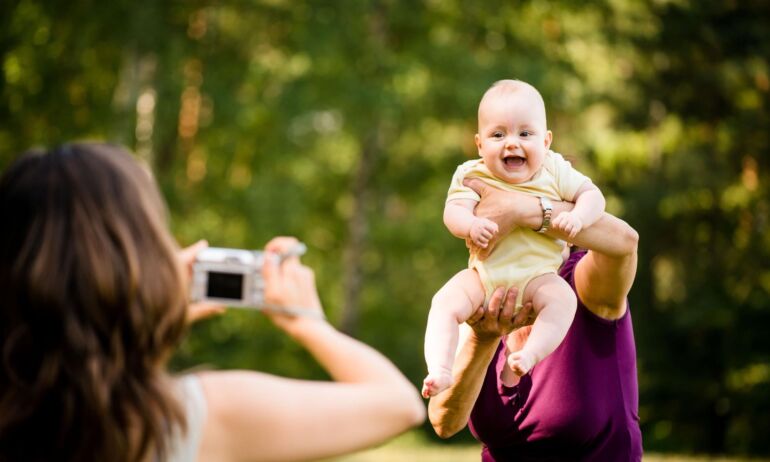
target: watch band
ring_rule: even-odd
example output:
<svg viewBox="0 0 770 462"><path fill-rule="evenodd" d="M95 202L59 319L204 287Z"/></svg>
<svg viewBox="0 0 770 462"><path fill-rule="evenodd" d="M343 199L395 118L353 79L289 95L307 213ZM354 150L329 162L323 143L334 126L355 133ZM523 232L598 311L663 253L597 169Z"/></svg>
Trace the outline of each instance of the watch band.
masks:
<svg viewBox="0 0 770 462"><path fill-rule="evenodd" d="M543 217L542 224L541 228L536 231L539 233L544 233L550 228L553 208L552 202L546 197L541 196L539 197L541 208L543 213Z"/></svg>

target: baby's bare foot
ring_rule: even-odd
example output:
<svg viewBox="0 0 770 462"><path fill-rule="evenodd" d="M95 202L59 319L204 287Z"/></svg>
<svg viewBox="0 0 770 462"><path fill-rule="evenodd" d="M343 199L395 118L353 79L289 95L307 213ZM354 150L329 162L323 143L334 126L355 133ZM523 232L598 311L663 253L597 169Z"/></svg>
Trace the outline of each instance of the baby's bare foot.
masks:
<svg viewBox="0 0 770 462"><path fill-rule="evenodd" d="M525 375L535 364L535 359L533 355L523 350L519 350L519 351L512 353L508 356L507 362L509 366L516 375L521 376Z"/></svg>
<svg viewBox="0 0 770 462"><path fill-rule="evenodd" d="M450 387L452 380L451 374L447 372L448 373L434 374L429 374L424 380L421 394L425 399L436 395Z"/></svg>

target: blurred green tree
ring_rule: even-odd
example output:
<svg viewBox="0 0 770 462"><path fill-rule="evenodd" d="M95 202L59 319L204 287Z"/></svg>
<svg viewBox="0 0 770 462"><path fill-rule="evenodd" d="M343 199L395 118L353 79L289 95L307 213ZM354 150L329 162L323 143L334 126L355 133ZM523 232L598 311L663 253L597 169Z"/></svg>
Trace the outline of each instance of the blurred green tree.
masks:
<svg viewBox="0 0 770 462"><path fill-rule="evenodd" d="M633 104L615 104L617 128L638 139L647 152L647 163L629 179L620 149L611 176L619 177L618 190L630 219L642 235L640 270L634 295L639 343L643 421L648 447L715 453L770 453L770 444L765 436L770 424L770 345L761 326L770 322L770 242L768 231L768 187L770 103L769 59L770 55L770 6L765 2L647 2L656 34L640 34L638 27L616 21L609 34L627 37L638 58L630 70L628 85L639 96Z"/></svg>
<svg viewBox="0 0 770 462"><path fill-rule="evenodd" d="M465 246L446 231L440 221L446 189L455 165L476 155L473 143L478 99L489 84L501 78L520 78L537 86L545 97L555 148L576 162L606 193L610 211L628 220L641 234L639 277L630 297L637 331L641 396L640 415L647 449L720 453L770 454L765 432L770 426L770 348L762 327L770 321L770 286L768 217L770 8L765 2L646 0L481 2L368 0L331 3L319 1L189 2L20 0L0 5L0 169L26 148L87 137L124 143L151 165L168 200L173 232L183 246L205 237L215 246L258 248L275 234L295 234L310 246L305 260L315 268L322 297L332 322L388 354L417 383L423 378L422 335L431 295L467 261ZM322 372L297 348L252 311L235 311L195 326L172 363L177 370L194 366L254 368L293 376L322 377Z"/></svg>

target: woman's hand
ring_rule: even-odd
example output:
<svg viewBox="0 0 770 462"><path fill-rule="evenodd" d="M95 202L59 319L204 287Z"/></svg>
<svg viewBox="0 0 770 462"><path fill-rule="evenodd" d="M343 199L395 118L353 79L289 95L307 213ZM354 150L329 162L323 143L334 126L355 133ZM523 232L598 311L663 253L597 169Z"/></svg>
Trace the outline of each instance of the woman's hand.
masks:
<svg viewBox="0 0 770 462"><path fill-rule="evenodd" d="M226 309L226 305L208 302L188 303L187 318L188 325L209 317L223 313ZM190 280L196 255L202 250L208 247L207 241L203 240L199 240L198 242L180 250L178 255L178 259L182 265L184 274L186 281L185 287L189 287Z"/></svg>
<svg viewBox="0 0 770 462"><path fill-rule="evenodd" d="M500 286L493 292L487 308L479 307L466 322L473 330L473 335L480 341L497 340L515 330L533 323L534 315L532 304L527 302L518 313L514 314L518 288L514 287L509 288L507 292Z"/></svg>
<svg viewBox="0 0 770 462"><path fill-rule="evenodd" d="M288 331L295 325L306 320L316 320L324 318L322 309L315 284L314 272L309 268L301 264L298 256L291 256L281 260L280 255L289 253L299 242L295 237L276 237L265 246L266 258L262 273L265 284L265 301L267 305L286 308L296 312L306 312L307 316L299 316L276 310L265 309L264 313L279 327Z"/></svg>

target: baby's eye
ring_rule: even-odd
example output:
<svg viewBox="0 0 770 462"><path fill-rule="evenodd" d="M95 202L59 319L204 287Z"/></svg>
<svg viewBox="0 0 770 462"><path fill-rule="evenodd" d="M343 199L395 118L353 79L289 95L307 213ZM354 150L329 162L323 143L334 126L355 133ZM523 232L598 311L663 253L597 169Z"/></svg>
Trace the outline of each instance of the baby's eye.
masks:
<svg viewBox="0 0 770 462"><path fill-rule="evenodd" d="M525 130L520 133L520 136L525 137L527 137L533 135L533 133L527 130Z"/></svg>
<svg viewBox="0 0 770 462"><path fill-rule="evenodd" d="M492 135L492 137L496 139L500 139L503 138L504 134L501 132L494 132Z"/></svg>

